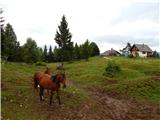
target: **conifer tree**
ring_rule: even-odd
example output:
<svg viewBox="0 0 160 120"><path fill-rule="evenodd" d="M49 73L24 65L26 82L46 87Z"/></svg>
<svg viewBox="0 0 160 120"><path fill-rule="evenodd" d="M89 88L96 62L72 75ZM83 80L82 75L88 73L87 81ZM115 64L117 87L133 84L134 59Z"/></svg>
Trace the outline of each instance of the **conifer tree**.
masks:
<svg viewBox="0 0 160 120"><path fill-rule="evenodd" d="M47 62L48 60L47 49L47 45L45 45L44 48L43 55L44 57L44 61Z"/></svg>
<svg viewBox="0 0 160 120"><path fill-rule="evenodd" d="M80 59L80 49L78 45L77 44L76 42L74 49L74 59Z"/></svg>
<svg viewBox="0 0 160 120"><path fill-rule="evenodd" d="M87 62L90 56L90 45L89 47L90 44L87 38L86 42L82 45L81 52L82 50L81 54L82 52L82 56L85 60L86 59Z"/></svg>
<svg viewBox="0 0 160 120"><path fill-rule="evenodd" d="M100 54L100 51L97 45L95 44L97 43L92 42L90 45L91 52L91 56L96 56Z"/></svg>
<svg viewBox="0 0 160 120"><path fill-rule="evenodd" d="M18 46L19 48L19 43L17 42L17 38L15 33L11 25L9 23L5 26L2 39L1 43L2 41L1 45L2 43L2 55L8 57L8 60L11 61L15 61L16 58L15 53Z"/></svg>
<svg viewBox="0 0 160 120"><path fill-rule="evenodd" d="M152 55L153 57L158 58L159 58L159 53L155 50Z"/></svg>
<svg viewBox="0 0 160 120"><path fill-rule="evenodd" d="M48 62L53 62L54 60L54 55L52 50L52 46L49 47L48 58Z"/></svg>
<svg viewBox="0 0 160 120"><path fill-rule="evenodd" d="M61 50L58 52L62 52L60 53L61 55L61 61L68 61L72 59L73 57L73 42L71 40L72 36L70 32L69 31L68 24L64 15L63 14L62 21L60 23L59 27L58 25L58 30L56 32L55 38L54 38L56 43L57 43L59 47Z"/></svg>

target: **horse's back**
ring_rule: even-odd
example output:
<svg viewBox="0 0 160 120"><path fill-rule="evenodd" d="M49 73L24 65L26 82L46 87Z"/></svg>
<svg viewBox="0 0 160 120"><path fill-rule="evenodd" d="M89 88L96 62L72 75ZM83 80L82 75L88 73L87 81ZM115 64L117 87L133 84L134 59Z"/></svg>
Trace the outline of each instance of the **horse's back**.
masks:
<svg viewBox="0 0 160 120"><path fill-rule="evenodd" d="M51 79L51 76L47 74L44 74L40 80L39 84L41 84L39 85L45 89L54 89L55 87L55 85Z"/></svg>

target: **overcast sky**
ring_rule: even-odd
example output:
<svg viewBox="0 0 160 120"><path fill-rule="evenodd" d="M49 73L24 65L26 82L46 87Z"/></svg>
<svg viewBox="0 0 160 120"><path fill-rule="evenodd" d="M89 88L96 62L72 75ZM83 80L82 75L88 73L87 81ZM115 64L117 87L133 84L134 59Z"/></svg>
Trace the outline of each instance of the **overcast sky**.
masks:
<svg viewBox="0 0 160 120"><path fill-rule="evenodd" d="M81 44L87 39L91 42L96 42L100 49L101 53L109 49L113 48L117 50L121 49L129 42L132 44L136 43L143 44L143 43L148 45L154 50L160 51L160 4L159 0L1 0L0 5L4 12L3 15L5 17L6 23L8 22L12 25L17 36L17 38L21 45L25 43L27 38L30 37L35 40L40 47L44 47L45 44L54 46L57 45L54 40L55 34L63 14L65 15L71 32L73 36L71 41Z"/></svg>

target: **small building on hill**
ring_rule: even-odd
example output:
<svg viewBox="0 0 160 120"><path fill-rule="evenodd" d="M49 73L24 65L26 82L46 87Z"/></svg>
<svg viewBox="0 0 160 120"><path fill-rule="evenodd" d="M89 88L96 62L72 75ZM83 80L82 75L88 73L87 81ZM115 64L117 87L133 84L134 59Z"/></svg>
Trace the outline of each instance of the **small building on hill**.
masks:
<svg viewBox="0 0 160 120"><path fill-rule="evenodd" d="M127 43L126 47L121 50L120 51L121 55L124 56L128 56L132 53L130 53L131 45L130 43Z"/></svg>
<svg viewBox="0 0 160 120"><path fill-rule="evenodd" d="M132 55L135 57L137 56L145 58L148 57L152 56L153 52L149 46L144 44L134 44L131 48L130 50Z"/></svg>
<svg viewBox="0 0 160 120"><path fill-rule="evenodd" d="M101 56L120 56L121 54L117 51L111 48L111 50L108 50L101 54Z"/></svg>

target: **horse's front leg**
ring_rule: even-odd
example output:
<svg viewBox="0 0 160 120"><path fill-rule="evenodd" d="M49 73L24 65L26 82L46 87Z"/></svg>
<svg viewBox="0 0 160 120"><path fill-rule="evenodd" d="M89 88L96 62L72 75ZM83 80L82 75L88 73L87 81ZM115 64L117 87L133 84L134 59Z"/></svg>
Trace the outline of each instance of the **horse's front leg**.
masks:
<svg viewBox="0 0 160 120"><path fill-rule="evenodd" d="M57 92L57 98L60 106L61 102L60 99L59 90L55 91Z"/></svg>
<svg viewBox="0 0 160 120"><path fill-rule="evenodd" d="M53 92L51 89L50 96L50 106L52 104Z"/></svg>
<svg viewBox="0 0 160 120"><path fill-rule="evenodd" d="M44 100L43 94L44 88L40 87L40 93L39 91L40 101Z"/></svg>

